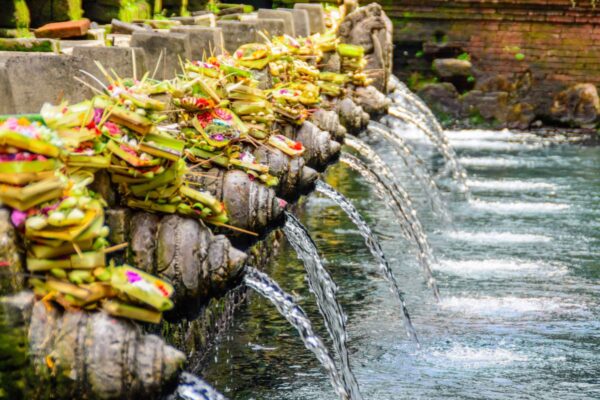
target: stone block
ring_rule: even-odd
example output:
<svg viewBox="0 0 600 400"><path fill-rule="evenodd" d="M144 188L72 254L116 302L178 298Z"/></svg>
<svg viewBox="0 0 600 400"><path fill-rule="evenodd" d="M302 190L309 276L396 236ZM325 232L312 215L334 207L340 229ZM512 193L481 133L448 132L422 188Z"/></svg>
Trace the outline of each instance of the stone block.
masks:
<svg viewBox="0 0 600 400"><path fill-rule="evenodd" d="M264 18L257 20L256 26L259 32L266 32L268 36L280 36L285 34L285 22L281 19ZM265 41L261 36L260 41Z"/></svg>
<svg viewBox="0 0 600 400"><path fill-rule="evenodd" d="M83 59L89 67L83 68L88 72L92 73L100 79L106 84L108 83L93 62L95 60L101 63L104 68L108 71L114 70L119 77L126 78L134 77L141 78L149 69L146 59L146 55L144 50L140 48L114 47L74 47L72 55ZM136 68L135 75L133 67L134 61L134 56Z"/></svg>
<svg viewBox="0 0 600 400"><path fill-rule="evenodd" d="M292 14L286 11L281 10L265 9L258 9L258 19L276 19L283 20L284 24L284 33L293 37L296 36L295 30L294 21Z"/></svg>
<svg viewBox="0 0 600 400"><path fill-rule="evenodd" d="M203 27L193 25L195 26L185 26L175 27L171 29L172 32L185 34L189 35L191 47L191 55L193 60L200 60L205 55L218 55L222 54L224 43L222 29L215 27Z"/></svg>
<svg viewBox="0 0 600 400"><path fill-rule="evenodd" d="M208 14L203 14L196 16L194 16L194 25L206 27L215 27L216 25L216 20L215 15L211 13L206 13Z"/></svg>
<svg viewBox="0 0 600 400"><path fill-rule="evenodd" d="M0 93L4 93L0 100L0 114L25 113L37 113L45 102L59 103L62 99L72 102L82 101L92 96L92 91L73 79L75 75L80 75L79 71L85 64L85 60L79 57L46 53L0 52Z"/></svg>
<svg viewBox="0 0 600 400"><path fill-rule="evenodd" d="M230 53L232 53L243 44L257 41L257 21L246 21L242 22L238 21L218 21L217 26L221 28L223 36L225 49Z"/></svg>
<svg viewBox="0 0 600 400"><path fill-rule="evenodd" d="M134 32L132 36L130 46L144 49L147 59L148 65L151 71L157 70L155 78L160 79L172 79L180 70L179 57L183 60L192 58L191 46L189 35L185 34L168 32L164 33L160 32Z"/></svg>
<svg viewBox="0 0 600 400"><path fill-rule="evenodd" d="M301 37L305 37L310 36L310 28L309 15L307 10L301 9L278 8L278 10L285 11L291 13L293 18L294 24L295 35Z"/></svg>
<svg viewBox="0 0 600 400"><path fill-rule="evenodd" d="M310 32L310 34L319 33L324 33L326 28L325 23L324 9L322 4L297 3L294 5L294 9L306 10L308 13Z"/></svg>
<svg viewBox="0 0 600 400"><path fill-rule="evenodd" d="M554 96L552 106L550 111L551 115L554 119L563 123L567 123L581 127L593 127L598 120L600 113L600 98L596 86L590 83L578 83L567 88Z"/></svg>
<svg viewBox="0 0 600 400"><path fill-rule="evenodd" d="M116 34L127 34L129 35L136 31L149 31L152 29L145 25L136 24L124 22L117 19L112 19L111 24L111 33Z"/></svg>
<svg viewBox="0 0 600 400"><path fill-rule="evenodd" d="M38 38L64 38L79 37L86 34L90 27L90 20L86 19L81 19L81 20L50 23L42 26L34 31L35 36Z"/></svg>

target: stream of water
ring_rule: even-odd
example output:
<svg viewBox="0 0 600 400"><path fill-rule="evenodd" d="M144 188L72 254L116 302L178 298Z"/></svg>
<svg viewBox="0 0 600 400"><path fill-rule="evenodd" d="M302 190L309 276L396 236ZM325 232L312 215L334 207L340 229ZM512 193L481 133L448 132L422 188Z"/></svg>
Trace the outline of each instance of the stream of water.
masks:
<svg viewBox="0 0 600 400"><path fill-rule="evenodd" d="M308 197L297 215L310 232L338 288L338 298L348 316L347 327L350 360L365 399L600 399L600 148L554 143L527 135L504 131L462 131L446 133L460 163L467 169L472 198L445 195L454 223L451 227L432 214L424 193L385 141L370 143L408 190L439 261L432 266L443 297L437 304L423 281L409 242L404 241L393 211L373 195L373 188L358 174L342 163L332 166L325 177L328 184L349 198L372 228L405 295L405 300L421 343L419 350L399 328L398 300L389 294L388 283L378 274L377 265L352 222L333 200L315 195ZM305 349L297 334L266 300L255 296L240 310L232 326L212 353L212 362L200 373L222 393L233 399L337 399L319 362ZM328 336L316 304L306 284L304 268L291 247L286 244L267 272L288 292L292 292L315 324L314 329L323 337ZM397 127L396 132L416 150L434 172L443 162L439 154L416 129Z"/></svg>

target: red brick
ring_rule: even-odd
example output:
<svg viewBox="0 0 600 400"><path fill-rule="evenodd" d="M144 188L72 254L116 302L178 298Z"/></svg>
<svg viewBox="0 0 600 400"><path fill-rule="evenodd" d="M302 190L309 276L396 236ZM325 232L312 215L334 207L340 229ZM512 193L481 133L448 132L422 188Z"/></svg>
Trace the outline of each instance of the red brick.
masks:
<svg viewBox="0 0 600 400"><path fill-rule="evenodd" d="M90 26L90 22L87 18L75 21L70 21L51 23L44 25L34 31L35 36L39 38L69 38L82 36L86 34Z"/></svg>

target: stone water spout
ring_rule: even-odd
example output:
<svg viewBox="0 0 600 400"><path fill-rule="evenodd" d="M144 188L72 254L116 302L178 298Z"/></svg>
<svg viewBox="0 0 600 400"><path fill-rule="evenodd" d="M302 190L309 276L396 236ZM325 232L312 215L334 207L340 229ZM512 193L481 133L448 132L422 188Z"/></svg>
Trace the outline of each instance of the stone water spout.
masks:
<svg viewBox="0 0 600 400"><path fill-rule="evenodd" d="M21 388L28 398L78 398L101 399L157 399L165 385L176 378L185 360L185 354L168 345L158 336L143 333L138 325L123 319L113 318L102 312L90 313L83 311L64 312L53 306L35 300L31 292L21 292L15 295L0 299L0 318L7 319L12 331L20 330L29 346L25 352L31 361L30 365L38 379L38 384Z"/></svg>
<svg viewBox="0 0 600 400"><path fill-rule="evenodd" d="M269 166L269 172L279 178L279 184L277 190L278 195L285 198L290 198L309 189L317 178L319 174L312 168L307 166L304 158L300 157L290 157L278 149L261 146L254 151L254 156L256 157L256 161Z"/></svg>
<svg viewBox="0 0 600 400"><path fill-rule="evenodd" d="M229 224L239 228L260 232L273 223L282 215L283 205L277 197L275 191L251 179L245 172L238 170L232 170L226 171L221 169L214 168L189 176L189 179L207 190L224 203L230 218Z"/></svg>

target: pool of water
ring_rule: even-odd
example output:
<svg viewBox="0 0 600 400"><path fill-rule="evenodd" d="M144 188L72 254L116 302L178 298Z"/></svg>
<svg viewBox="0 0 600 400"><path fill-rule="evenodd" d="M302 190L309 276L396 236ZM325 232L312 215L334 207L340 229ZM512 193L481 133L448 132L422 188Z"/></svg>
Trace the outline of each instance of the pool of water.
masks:
<svg viewBox="0 0 600 400"><path fill-rule="evenodd" d="M339 286L339 299L348 317L347 325L352 365L365 399L600 399L600 148L558 144L508 132L449 132L449 137L468 173L473 197L469 200L444 192L454 221L442 224L428 209L426 199L385 142L371 144L393 168L415 201L437 259L434 271L443 299L437 304L425 282L410 246L403 239L392 214L358 175L341 165L332 166L326 176L326 181L353 201L378 235L406 298L406 302L421 343L420 349L407 339L397 303L377 272L375 262L353 224L334 203L313 193L297 213L314 238L332 276ZM295 332L267 301L254 294L238 313L234 324L221 339L201 375L231 399L336 399L326 375ZM328 337L306 283L304 268L288 244L267 271L286 291L293 293L311 318L322 338ZM410 138L420 155L437 167L441 161L423 139L411 134Z"/></svg>

